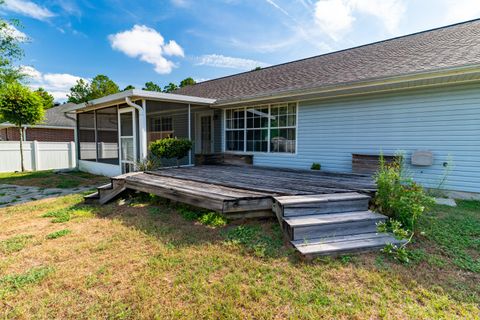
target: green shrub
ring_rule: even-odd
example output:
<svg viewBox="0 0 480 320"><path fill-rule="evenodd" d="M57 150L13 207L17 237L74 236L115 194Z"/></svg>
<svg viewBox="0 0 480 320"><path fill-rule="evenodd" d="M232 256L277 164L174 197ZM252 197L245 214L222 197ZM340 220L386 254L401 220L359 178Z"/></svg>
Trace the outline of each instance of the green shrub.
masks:
<svg viewBox="0 0 480 320"><path fill-rule="evenodd" d="M311 170L321 170L321 164L319 163L313 163L311 166Z"/></svg>
<svg viewBox="0 0 480 320"><path fill-rule="evenodd" d="M377 192L374 201L377 210L389 217L398 221L407 229L413 231L415 223L422 214L427 211L433 206L434 202L432 198L428 196L422 187L410 178L404 176L403 167L403 157L397 157L395 161L387 165L381 156L380 168L375 177L377 188Z"/></svg>
<svg viewBox="0 0 480 320"><path fill-rule="evenodd" d="M179 160L187 156L193 145L192 141L182 138L165 138L152 142L150 146L150 150L152 154L160 158L175 159L177 160L177 166Z"/></svg>

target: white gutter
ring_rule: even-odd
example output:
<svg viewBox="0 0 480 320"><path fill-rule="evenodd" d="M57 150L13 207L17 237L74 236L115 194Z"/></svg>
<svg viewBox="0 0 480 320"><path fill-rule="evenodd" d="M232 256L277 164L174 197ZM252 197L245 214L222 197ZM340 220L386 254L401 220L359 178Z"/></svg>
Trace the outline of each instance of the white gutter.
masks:
<svg viewBox="0 0 480 320"><path fill-rule="evenodd" d="M140 106L131 101L130 97L126 96L128 97L125 97L125 102L130 106L138 110L139 114L139 152L140 150L139 155L140 160L142 160L146 158L147 154L147 147L146 126L146 114L144 109Z"/></svg>

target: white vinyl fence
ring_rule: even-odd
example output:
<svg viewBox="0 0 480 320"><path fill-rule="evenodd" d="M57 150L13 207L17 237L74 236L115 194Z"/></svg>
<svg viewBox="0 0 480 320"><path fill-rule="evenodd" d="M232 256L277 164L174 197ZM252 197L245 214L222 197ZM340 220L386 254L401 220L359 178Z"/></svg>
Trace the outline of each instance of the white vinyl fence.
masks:
<svg viewBox="0 0 480 320"><path fill-rule="evenodd" d="M23 143L25 169L32 171L54 169L66 169L76 167L76 150L74 142L47 142L27 141ZM21 167L20 156L20 149L18 141L0 141L0 172L9 172L20 171Z"/></svg>

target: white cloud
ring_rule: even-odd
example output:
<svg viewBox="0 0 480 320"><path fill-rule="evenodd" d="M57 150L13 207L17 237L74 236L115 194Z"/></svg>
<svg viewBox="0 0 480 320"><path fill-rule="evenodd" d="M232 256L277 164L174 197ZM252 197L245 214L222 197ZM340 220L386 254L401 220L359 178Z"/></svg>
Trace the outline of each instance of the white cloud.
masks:
<svg viewBox="0 0 480 320"><path fill-rule="evenodd" d="M406 11L406 5L403 0L321 0L316 3L314 16L316 22L323 32L327 34L333 39L337 41L351 30L356 19L356 14L363 14L372 16L381 21L388 32L392 34L398 31L400 22Z"/></svg>
<svg viewBox="0 0 480 320"><path fill-rule="evenodd" d="M70 88L76 84L77 80L83 79L87 81L89 80L87 79L69 74L63 73L49 73L43 74L39 71L33 67L29 66L21 66L21 70L27 75L29 81L28 86L34 89L41 87L53 95L56 101L63 101L67 99L67 95L70 91Z"/></svg>
<svg viewBox="0 0 480 320"><path fill-rule="evenodd" d="M446 19L447 23L451 23L464 21L469 20L476 18L480 15L480 5L478 0L448 0L446 3L447 7L445 11L447 12Z"/></svg>
<svg viewBox="0 0 480 320"><path fill-rule="evenodd" d="M381 21L384 25L389 33L394 33L398 31L399 26L401 19L404 15L406 11L406 5L403 0L351 0L353 6L358 12L371 15L375 17Z"/></svg>
<svg viewBox="0 0 480 320"><path fill-rule="evenodd" d="M42 7L31 1L25 0L5 0L4 4L6 9L27 16L40 20L46 20L54 16L54 15L51 11L44 7Z"/></svg>
<svg viewBox="0 0 480 320"><path fill-rule="evenodd" d="M208 54L210 55L205 55L198 57L196 65L203 65L215 67L230 68L236 69L249 70L253 69L257 67L265 67L269 64L262 62L258 61L249 59L238 58L215 54Z"/></svg>
<svg viewBox="0 0 480 320"><path fill-rule="evenodd" d="M183 48L179 45L173 40L172 39L169 43L164 46L164 51L166 55L173 56L179 56L184 57L184 52Z"/></svg>
<svg viewBox="0 0 480 320"><path fill-rule="evenodd" d="M154 65L156 72L160 74L166 74L170 73L175 65L173 62L165 58L164 55L184 57L184 51L176 42L172 40L167 44L165 44L163 36L158 32L156 30L143 25L135 25L132 29L110 35L108 37L111 44L112 48L121 52L132 58L139 58L140 60Z"/></svg>
<svg viewBox="0 0 480 320"><path fill-rule="evenodd" d="M350 30L355 20L352 14L352 7L344 0L323 0L317 2L315 8L315 21L324 33L328 34L332 39L337 40Z"/></svg>

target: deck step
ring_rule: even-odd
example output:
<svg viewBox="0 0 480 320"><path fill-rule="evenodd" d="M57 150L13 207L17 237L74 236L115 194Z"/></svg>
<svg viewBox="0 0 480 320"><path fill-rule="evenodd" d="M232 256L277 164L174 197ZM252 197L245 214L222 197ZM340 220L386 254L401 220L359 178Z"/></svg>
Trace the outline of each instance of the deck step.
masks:
<svg viewBox="0 0 480 320"><path fill-rule="evenodd" d="M364 233L366 234L361 234L345 236L341 236L321 238L314 238L306 240L299 240L291 241L292 245L303 255L308 258L313 258L317 256L334 255L364 252L378 250L382 248L389 243L399 245L406 242L403 240L399 240L389 234L381 233Z"/></svg>
<svg viewBox="0 0 480 320"><path fill-rule="evenodd" d="M311 215L295 217L284 217L285 229L290 240L298 240L321 237L329 237L369 233L376 232L377 228L377 223L386 220L385 216L369 211L363 211L359 212L352 212L346 213Z"/></svg>
<svg viewBox="0 0 480 320"><path fill-rule="evenodd" d="M340 213L324 214L310 215L290 217L285 217L284 220L290 227L294 227L296 228L300 227L315 226L335 224L350 222L370 220L383 220L387 218L383 215L368 210L366 211Z"/></svg>
<svg viewBox="0 0 480 320"><path fill-rule="evenodd" d="M370 197L359 193L339 193L335 194L303 195L301 196L275 197L276 205L284 217L301 216L307 215L328 214L359 211L363 211L368 210Z"/></svg>
<svg viewBox="0 0 480 320"><path fill-rule="evenodd" d="M366 195L354 192L350 193L343 193L323 194L311 195L289 196L280 196L275 198L283 207L287 208L299 207L303 208L308 207L315 207L324 203L329 202L343 201L360 200L368 200L371 198Z"/></svg>
<svg viewBox="0 0 480 320"><path fill-rule="evenodd" d="M97 191L93 193L85 196L84 195L84 199L85 203L92 204L98 202L98 201L100 198L99 192Z"/></svg>

